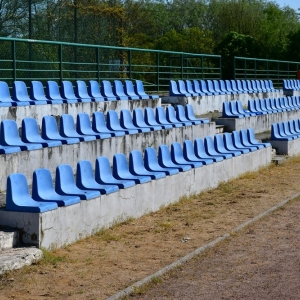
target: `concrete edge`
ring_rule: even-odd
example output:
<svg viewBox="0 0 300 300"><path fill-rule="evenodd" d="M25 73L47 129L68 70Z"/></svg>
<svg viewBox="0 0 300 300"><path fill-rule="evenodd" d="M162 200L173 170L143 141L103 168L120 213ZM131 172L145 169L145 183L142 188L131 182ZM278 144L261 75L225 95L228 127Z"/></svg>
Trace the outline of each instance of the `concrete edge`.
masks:
<svg viewBox="0 0 300 300"><path fill-rule="evenodd" d="M130 295L138 288L140 288L144 285L151 283L154 278L163 276L165 274L173 270L177 267L187 262L196 256L200 254L208 249L212 248L221 242L225 240L231 236L231 235L240 231L259 220L282 207L291 201L295 199L300 196L300 191L292 196L273 206L268 209L255 217L243 223L235 228L229 232L202 246L198 248L194 251L181 258L158 271L136 282L132 285L120 291L105 300L118 300Z"/></svg>

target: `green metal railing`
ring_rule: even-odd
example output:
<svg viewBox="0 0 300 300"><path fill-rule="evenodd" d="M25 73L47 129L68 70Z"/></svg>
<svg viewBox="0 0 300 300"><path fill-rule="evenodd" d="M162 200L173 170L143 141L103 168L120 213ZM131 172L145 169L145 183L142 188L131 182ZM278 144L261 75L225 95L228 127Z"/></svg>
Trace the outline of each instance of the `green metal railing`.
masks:
<svg viewBox="0 0 300 300"><path fill-rule="evenodd" d="M62 81L63 80L97 80L99 83L101 80L128 79L132 80L139 79L143 81L147 91L157 92L163 94L168 92L170 79L221 79L221 57L217 55L196 54L188 53L131 48L104 46L73 43L44 41L40 40L30 40L7 38L0 38L0 80L5 81L11 86L13 81L18 80L24 80L28 85L31 80L38 80L44 83L48 80Z"/></svg>
<svg viewBox="0 0 300 300"><path fill-rule="evenodd" d="M269 79L273 81L274 86L278 88L282 88L282 79L296 79L297 71L300 70L300 62L283 61L277 60L272 60L251 58L239 57L234 57L234 79Z"/></svg>

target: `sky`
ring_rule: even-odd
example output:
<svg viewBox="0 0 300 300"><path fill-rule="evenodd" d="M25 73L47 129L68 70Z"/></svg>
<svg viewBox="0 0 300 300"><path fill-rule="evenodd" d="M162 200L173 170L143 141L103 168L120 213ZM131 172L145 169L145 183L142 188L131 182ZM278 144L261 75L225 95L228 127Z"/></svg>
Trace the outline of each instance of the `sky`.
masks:
<svg viewBox="0 0 300 300"><path fill-rule="evenodd" d="M285 6L289 6L294 9L299 13L298 8L300 8L300 0L272 0L275 2L279 4L281 8L282 7Z"/></svg>

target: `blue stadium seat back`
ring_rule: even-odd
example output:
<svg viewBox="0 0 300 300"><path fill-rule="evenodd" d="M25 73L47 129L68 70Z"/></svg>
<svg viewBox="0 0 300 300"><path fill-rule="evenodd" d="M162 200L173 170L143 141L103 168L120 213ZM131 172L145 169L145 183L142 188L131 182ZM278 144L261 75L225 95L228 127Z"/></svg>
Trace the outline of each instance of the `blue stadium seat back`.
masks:
<svg viewBox="0 0 300 300"><path fill-rule="evenodd" d="M260 99L260 103L261 109L269 114L273 113L273 111L268 109L266 106L266 98L262 98L264 99Z"/></svg>
<svg viewBox="0 0 300 300"><path fill-rule="evenodd" d="M94 190L80 189L76 186L73 171L71 166L66 164L62 164L57 166L56 170L55 189L56 192L61 195L78 196L82 200L89 200L100 196L100 192Z"/></svg>
<svg viewBox="0 0 300 300"><path fill-rule="evenodd" d="M133 120L131 114L131 112L127 109L122 109L120 113L120 123L121 127L127 130L137 130L139 133L144 132L149 132L152 130L148 127L138 127L133 124Z"/></svg>
<svg viewBox="0 0 300 300"><path fill-rule="evenodd" d="M176 128L183 127L183 124L181 123L173 123L168 121L166 116L166 112L164 108L162 107L157 106L155 110L155 118L156 122L164 128L170 128L174 127ZM146 111L145 112L146 114Z"/></svg>
<svg viewBox="0 0 300 300"><path fill-rule="evenodd" d="M201 80L200 79L199 84L201 91L207 95L213 95L213 93L208 90L207 84L205 80Z"/></svg>
<svg viewBox="0 0 300 300"><path fill-rule="evenodd" d="M176 112L173 106L167 106L166 109L166 117L168 122L176 124L176 123L180 123L184 126L189 126L193 125L191 123L181 122L181 121L177 119L176 114Z"/></svg>
<svg viewBox="0 0 300 300"><path fill-rule="evenodd" d="M259 87L258 89L256 80L251 80L251 85L255 93L256 93L260 92Z"/></svg>
<svg viewBox="0 0 300 300"><path fill-rule="evenodd" d="M225 80L225 85L227 90L232 94L237 94L237 91L234 91L232 87L231 82L230 80Z"/></svg>
<svg viewBox="0 0 300 300"><path fill-rule="evenodd" d="M119 187L116 185L105 185L101 184L96 181L91 162L87 160L82 160L77 163L76 180L76 184L78 188L88 190L94 190L98 191L102 194L109 194L115 192L119 190Z"/></svg>
<svg viewBox="0 0 300 300"><path fill-rule="evenodd" d="M243 89L245 93L252 93L253 91L249 89L249 86L248 88L246 80L241 80L242 89Z"/></svg>
<svg viewBox="0 0 300 300"><path fill-rule="evenodd" d="M272 109L278 112L280 112L285 111L279 106L277 106L276 99L274 98L270 98L270 105Z"/></svg>
<svg viewBox="0 0 300 300"><path fill-rule="evenodd" d="M296 110L296 108L294 106L293 107L289 101L289 97L283 97L283 99L285 106L291 110Z"/></svg>
<svg viewBox="0 0 300 300"><path fill-rule="evenodd" d="M293 120L294 124L294 128L297 133L300 133L300 130L299 119L295 119L297 120Z"/></svg>
<svg viewBox="0 0 300 300"><path fill-rule="evenodd" d="M277 123L271 125L271 140L275 140L288 141L292 141L293 139L292 137L288 137L284 132L280 131L279 124Z"/></svg>
<svg viewBox="0 0 300 300"><path fill-rule="evenodd" d="M257 93L257 91L252 85L252 80L246 80L247 85L248 89L250 92L251 93Z"/></svg>
<svg viewBox="0 0 300 300"><path fill-rule="evenodd" d="M139 96L143 98L141 99L157 99L160 97L157 95L150 95L145 92L143 82L140 80L136 80L135 82L134 89L135 93Z"/></svg>
<svg viewBox="0 0 300 300"><path fill-rule="evenodd" d="M81 80L77 80L75 83L75 97L79 99L81 103L82 102L91 102L95 100L93 98L89 96L87 89L86 83L85 82Z"/></svg>
<svg viewBox="0 0 300 300"><path fill-rule="evenodd" d="M201 96L205 96L206 95L200 88L199 81L197 80L192 80L192 83L193 89L197 94Z"/></svg>
<svg viewBox="0 0 300 300"><path fill-rule="evenodd" d="M88 83L88 95L97 102L100 102L105 100L103 96L100 91L100 87L98 82L94 80L90 80Z"/></svg>
<svg viewBox="0 0 300 300"><path fill-rule="evenodd" d="M176 112L176 119L183 123L184 123L185 126L190 126L196 123L199 124L201 123L199 122L195 122L195 121L193 122L187 119L185 113L185 108L181 105L176 105L175 114Z"/></svg>
<svg viewBox="0 0 300 300"><path fill-rule="evenodd" d="M225 118L243 118L244 116L237 113L235 114L232 113L232 108L231 110L232 102L231 104L232 100L231 102L227 103L229 102L223 102L222 107L222 117Z"/></svg>
<svg viewBox="0 0 300 300"><path fill-rule="evenodd" d="M185 95L187 97L193 96L197 96L198 95L194 94L193 95L189 93L186 89L185 82L182 80L178 80L178 89L180 93Z"/></svg>
<svg viewBox="0 0 300 300"><path fill-rule="evenodd" d="M283 123L284 122L281 122L277 123L278 132L281 137L287 137L287 132L286 134L285 129ZM292 136L291 139L293 139Z"/></svg>
<svg viewBox="0 0 300 300"><path fill-rule="evenodd" d="M46 97L51 100L60 101L61 101L64 103L77 103L77 101L76 100L70 101L68 101L62 97L60 91L58 83L55 81L47 81L46 84Z"/></svg>
<svg viewBox="0 0 300 300"><path fill-rule="evenodd" d="M206 82L207 90L214 95L219 95L220 93L215 90L214 87L212 80L206 80Z"/></svg>
<svg viewBox="0 0 300 300"><path fill-rule="evenodd" d="M225 90L221 89L220 82L219 80L212 80L214 90L220 94L231 94L227 91L223 91Z"/></svg>
<svg viewBox="0 0 300 300"><path fill-rule="evenodd" d="M288 107L289 107L293 110L299 109L297 107L296 108L292 100L292 97L287 96L286 99Z"/></svg>
<svg viewBox="0 0 300 300"><path fill-rule="evenodd" d="M2 120L0 126L1 126L0 133L0 144L3 146L7 146L20 147L21 151L28 150L34 150L43 148L42 144L36 143L26 143L21 140L18 129L17 123L13 120L7 120L9 119L5 120Z"/></svg>
<svg viewBox="0 0 300 300"><path fill-rule="evenodd" d="M236 100L238 101L230 101L229 104L230 110L232 114L239 117L239 118L242 117L248 117L249 115L244 112L242 108L242 110L240 113L238 110L238 105L237 103L241 101Z"/></svg>
<svg viewBox="0 0 300 300"><path fill-rule="evenodd" d="M233 134L231 133L226 133L226 131L223 135L223 139L225 148L228 150L236 151L240 151L244 154L249 153L250 151L250 149L243 147L245 146L240 145L240 147L237 147L234 142Z"/></svg>
<svg viewBox="0 0 300 300"><path fill-rule="evenodd" d="M130 80L125 80L124 87L125 93L132 99L130 100L135 100L142 99L142 98L138 96L135 92L133 84L134 83Z"/></svg>
<svg viewBox="0 0 300 300"><path fill-rule="evenodd" d="M79 113L77 114L76 131L81 135L86 135L95 136L97 140L98 139L102 139L109 138L113 135L109 133L103 133L95 132L92 127L89 116L87 113Z"/></svg>
<svg viewBox="0 0 300 300"><path fill-rule="evenodd" d="M288 136L294 138L292 139L297 139L298 137L298 136L294 134L290 131L290 127L289 126L288 121L284 121L286 122L282 122L284 133Z"/></svg>
<svg viewBox="0 0 300 300"><path fill-rule="evenodd" d="M219 84L220 90L226 94L232 94L232 92L227 90L226 85L224 80L219 80Z"/></svg>
<svg viewBox="0 0 300 300"><path fill-rule="evenodd" d="M266 85L266 84L265 80L260 80L260 84L262 89L266 92L270 92L270 90Z"/></svg>
<svg viewBox="0 0 300 300"><path fill-rule="evenodd" d="M204 139L204 144L205 150L209 155L214 156L220 156L224 158L224 159L228 159L233 157L233 154L227 153L219 153L217 152L215 147L213 138L209 136L206 136Z"/></svg>
<svg viewBox="0 0 300 300"><path fill-rule="evenodd" d="M108 129L114 131L114 130L118 131L122 131L126 133L127 134L135 134L139 132L137 129L126 129L123 127L121 127L119 118L117 112L113 110L109 110L107 113L107 117L106 121Z"/></svg>
<svg viewBox="0 0 300 300"><path fill-rule="evenodd" d="M190 162L200 162L204 165L212 164L214 161L213 159L205 158L202 159L196 156L194 146L191 140L185 140L183 144L183 155L184 159Z"/></svg>
<svg viewBox="0 0 300 300"><path fill-rule="evenodd" d="M230 80L231 86L233 91L235 91L237 93L242 93L242 91L241 91L237 88L236 81L237 80Z"/></svg>
<svg viewBox="0 0 300 300"><path fill-rule="evenodd" d="M184 83L185 83L186 91L193 96L198 96L198 94L194 89L191 81L189 80L185 80Z"/></svg>
<svg viewBox="0 0 300 300"><path fill-rule="evenodd" d="M264 148L264 146L260 145L253 145L249 140L249 138L246 130L240 130L240 138L242 145L246 146L247 147L255 147L256 149L256 150Z"/></svg>
<svg viewBox="0 0 300 300"><path fill-rule="evenodd" d="M61 100L51 100L46 97L45 94L44 88L42 82L38 81L31 81L30 84L30 98L36 101L46 101L48 105L49 104L61 104L64 102Z"/></svg>
<svg viewBox="0 0 300 300"><path fill-rule="evenodd" d="M280 107L284 108L286 111L290 111L292 110L288 107L287 107L283 97L279 98Z"/></svg>
<svg viewBox="0 0 300 300"><path fill-rule="evenodd" d="M121 189L128 188L133 186L136 185L135 181L131 180L120 180L113 177L112 172L110 165L110 163L107 157L101 157L101 156L96 159L95 168L95 178L96 182L97 182L104 185L116 185Z"/></svg>
<svg viewBox="0 0 300 300"><path fill-rule="evenodd" d="M144 150L144 165L146 169L146 170L154 172L162 172L163 174L170 175L178 174L179 173L179 169L177 168L169 168L163 167L159 165L156 151L153 147L149 147Z"/></svg>
<svg viewBox="0 0 300 300"><path fill-rule="evenodd" d="M293 105L293 106L297 108L298 110L300 107L300 106L298 102L297 101L297 97L293 96L291 97Z"/></svg>
<svg viewBox="0 0 300 300"><path fill-rule="evenodd" d="M217 153L224 154L232 154L234 157L239 156L243 153L242 152L237 150L229 150L225 148L223 137L222 135L216 134L214 137L214 146L216 150Z"/></svg>
<svg viewBox="0 0 300 300"><path fill-rule="evenodd" d="M254 101L253 99L254 105L256 110L262 114L268 114L268 112L263 110L261 106L261 99L255 99Z"/></svg>
<svg viewBox="0 0 300 300"><path fill-rule="evenodd" d="M42 126L41 135L43 139L48 140L58 140L62 142L62 144L71 144L78 143L80 142L79 138L68 138L62 137L59 133L56 120L55 119L53 116L44 116L42 120Z"/></svg>
<svg viewBox="0 0 300 300"><path fill-rule="evenodd" d="M148 176L134 175L130 172L126 157L123 153L118 153L113 156L113 176L118 179L124 180L125 179L129 179L135 181L136 184L140 184L152 181L150 176Z"/></svg>
<svg viewBox="0 0 300 300"><path fill-rule="evenodd" d="M177 82L173 80L170 80L169 85L169 95L172 96L182 96L178 89Z"/></svg>
<svg viewBox="0 0 300 300"><path fill-rule="evenodd" d="M265 92L267 91L263 88L262 84L262 81L260 80L256 80L256 83L258 88L261 92Z"/></svg>
<svg viewBox="0 0 300 300"><path fill-rule="evenodd" d="M189 121L196 122L200 121L200 123L202 123L206 124L210 123L209 119L205 118L199 118L199 119L195 117L193 106L190 104L186 104L185 109L185 113L186 117ZM196 124L198 123L194 123L192 124Z"/></svg>
<svg viewBox="0 0 300 300"><path fill-rule="evenodd" d="M245 149L245 148L250 150L250 152L256 151L257 149L256 147L250 146L246 146L242 144L242 139L241 141L240 135L238 131L234 131L232 132L233 144L234 146L239 149Z"/></svg>
<svg viewBox="0 0 300 300"><path fill-rule="evenodd" d="M247 117L251 116L255 116L256 114L249 111L245 111L243 108L242 103L240 100L237 100L236 103L236 109L239 114L242 114L246 116Z"/></svg>
<svg viewBox="0 0 300 300"><path fill-rule="evenodd" d="M12 93L12 98L14 101L30 103L30 105L40 105L47 104L47 102L42 100L40 101L35 101L29 98L28 91L25 82L21 81L15 81L13 82Z"/></svg>
<svg viewBox="0 0 300 300"><path fill-rule="evenodd" d="M175 164L186 165L190 166L193 168L197 168L203 166L203 163L199 161L188 161L184 158L183 151L181 144L177 142L173 142L171 145L171 159Z"/></svg>
<svg viewBox="0 0 300 300"><path fill-rule="evenodd" d="M80 99L76 97L74 90L73 85L71 81L70 81L65 80L61 82L61 86L60 88L61 94L64 99L66 99L67 103L72 103L69 101L76 101L73 103L80 102L91 102L91 98L87 99Z"/></svg>
<svg viewBox="0 0 300 300"><path fill-rule="evenodd" d="M268 110L273 112L274 113L280 112L278 110L278 108L277 110L274 106L274 99L268 98L267 98L265 102L266 107Z"/></svg>
<svg viewBox="0 0 300 300"><path fill-rule="evenodd" d="M129 155L129 170L133 175L142 176L150 176L152 180L157 179L155 180L166 177L166 175L164 172L160 172L150 171L145 168L145 164L143 159L142 154L139 150L132 150Z"/></svg>
<svg viewBox="0 0 300 300"><path fill-rule="evenodd" d="M255 113L257 115L263 114L257 110L255 106L254 100L248 100L248 109L251 113Z"/></svg>
<svg viewBox="0 0 300 300"><path fill-rule="evenodd" d="M69 114L62 114L60 118L60 134L62 137L69 138L77 138L81 141L89 141L96 140L96 136L94 135L84 135L80 134L76 131L76 127L73 116Z"/></svg>
<svg viewBox="0 0 300 300"><path fill-rule="evenodd" d="M46 140L41 137L36 119L32 118L24 118L22 121L22 141L26 143L36 143L40 144L44 147L50 147L61 146L62 142L58 140Z"/></svg>
<svg viewBox="0 0 300 300"><path fill-rule="evenodd" d="M146 107L144 111L144 120L147 125L152 126L160 126L164 129L171 129L173 126L173 124L165 124L159 123L157 122L154 109L150 107Z"/></svg>
<svg viewBox="0 0 300 300"><path fill-rule="evenodd" d="M144 119L144 114L143 110L139 108L135 108L133 111L133 124L138 127L143 128L148 128L152 131L162 130L163 128L162 126L156 125L150 125L146 124L145 120Z"/></svg>
<svg viewBox="0 0 300 300"><path fill-rule="evenodd" d="M209 155L206 151L203 140L199 138L196 138L194 141L194 149L196 157L198 157L204 159L211 159L215 162L219 162L225 159L221 156L215 156Z"/></svg>
<svg viewBox="0 0 300 300"><path fill-rule="evenodd" d="M118 100L127 100L132 99L127 95L125 94L123 85L122 81L118 80L114 80L113 85L113 91L114 95L116 95Z"/></svg>
<svg viewBox="0 0 300 300"><path fill-rule="evenodd" d="M242 93L247 93L247 90L244 90L241 80L236 80L236 85L238 90Z"/></svg>
<svg viewBox="0 0 300 300"><path fill-rule="evenodd" d="M55 202L47 202L49 203L35 201L30 194L27 180L24 174L19 173L15 173L8 176L7 180L6 199L6 210L11 211L39 213L50 211L59 208Z"/></svg>
<svg viewBox="0 0 300 300"><path fill-rule="evenodd" d="M191 165L186 165L178 164L173 162L171 157L170 150L167 145L160 145L158 151L158 162L161 167L168 168L175 168L179 170L180 172L184 172L192 169Z"/></svg>
<svg viewBox="0 0 300 300"><path fill-rule="evenodd" d="M290 120L288 121L289 131L292 133L290 134L297 135L299 138L300 134L300 133L296 132L294 125L294 124L293 120Z"/></svg>
<svg viewBox="0 0 300 300"><path fill-rule="evenodd" d="M274 100L276 108L277 108L283 111L287 111L287 109L286 108L282 106L282 104L280 100L280 98L274 98Z"/></svg>
<svg viewBox="0 0 300 300"><path fill-rule="evenodd" d="M117 100L117 96L113 93L112 86L110 82L111 81L106 80L102 80L101 83L101 92L105 98L106 100L111 101L115 101Z"/></svg>
<svg viewBox="0 0 300 300"><path fill-rule="evenodd" d="M124 130L118 131L116 131L108 129L105 118L103 112L94 112L92 116L92 129L96 132L102 134L111 134L111 136L123 136L125 135L125 131Z"/></svg>
<svg viewBox="0 0 300 300"><path fill-rule="evenodd" d="M17 101L13 101L10 94L9 88L7 83L3 81L0 81L0 96L1 94L0 101L0 107L5 107L16 106L19 104L25 106L25 105L30 105L29 101L27 104L25 103L20 102L18 103Z"/></svg>
<svg viewBox="0 0 300 300"><path fill-rule="evenodd" d="M33 174L32 185L32 198L37 201L44 202L55 202L59 206L67 206L75 204L80 202L80 198L77 196L73 196L59 195L55 190L51 174L49 170L44 168L40 168L35 170Z"/></svg>

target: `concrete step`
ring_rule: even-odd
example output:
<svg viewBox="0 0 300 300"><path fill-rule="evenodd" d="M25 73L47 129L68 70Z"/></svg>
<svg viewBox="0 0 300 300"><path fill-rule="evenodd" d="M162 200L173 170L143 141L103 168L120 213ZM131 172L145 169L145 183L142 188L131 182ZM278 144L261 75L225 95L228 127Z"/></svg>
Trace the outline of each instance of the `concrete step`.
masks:
<svg viewBox="0 0 300 300"><path fill-rule="evenodd" d="M223 125L216 125L216 134L224 133L225 131L225 126Z"/></svg>
<svg viewBox="0 0 300 300"><path fill-rule="evenodd" d="M8 230L2 230L4 231L0 231L0 250L5 250L10 249L17 246L19 241L19 233L18 231Z"/></svg>

